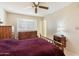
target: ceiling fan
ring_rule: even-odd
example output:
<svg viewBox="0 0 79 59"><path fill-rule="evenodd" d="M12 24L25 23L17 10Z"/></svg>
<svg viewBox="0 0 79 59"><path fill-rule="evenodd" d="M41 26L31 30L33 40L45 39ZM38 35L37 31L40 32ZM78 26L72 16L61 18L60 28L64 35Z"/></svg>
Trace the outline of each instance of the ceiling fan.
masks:
<svg viewBox="0 0 79 59"><path fill-rule="evenodd" d="M41 7L40 2L32 2L33 4L34 9L35 7L35 13L39 12L38 11L38 8L40 8L48 10L48 7L44 6L42 6Z"/></svg>

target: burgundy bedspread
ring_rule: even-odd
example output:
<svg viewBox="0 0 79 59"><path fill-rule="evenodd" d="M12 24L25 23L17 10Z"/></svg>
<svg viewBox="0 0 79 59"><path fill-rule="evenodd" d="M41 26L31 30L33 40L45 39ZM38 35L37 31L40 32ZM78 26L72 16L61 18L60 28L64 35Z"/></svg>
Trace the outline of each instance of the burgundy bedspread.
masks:
<svg viewBox="0 0 79 59"><path fill-rule="evenodd" d="M54 45L48 42L41 38L35 38L33 39L19 40L0 40L0 57L1 55L4 56L64 56L64 53Z"/></svg>

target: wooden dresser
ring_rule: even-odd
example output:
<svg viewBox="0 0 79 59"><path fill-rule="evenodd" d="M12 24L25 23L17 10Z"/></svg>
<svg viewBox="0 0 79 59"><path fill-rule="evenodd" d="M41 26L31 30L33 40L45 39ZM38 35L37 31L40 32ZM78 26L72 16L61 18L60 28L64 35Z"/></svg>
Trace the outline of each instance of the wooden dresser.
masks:
<svg viewBox="0 0 79 59"><path fill-rule="evenodd" d="M6 39L11 39L12 37L12 26L0 26L0 40L3 39L1 40Z"/></svg>

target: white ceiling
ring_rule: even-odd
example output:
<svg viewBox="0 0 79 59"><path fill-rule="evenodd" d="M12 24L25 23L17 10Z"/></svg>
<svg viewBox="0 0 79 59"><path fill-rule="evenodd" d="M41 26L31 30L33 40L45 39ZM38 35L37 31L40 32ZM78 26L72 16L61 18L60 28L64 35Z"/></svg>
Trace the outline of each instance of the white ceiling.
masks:
<svg viewBox="0 0 79 59"><path fill-rule="evenodd" d="M38 8L38 12L39 13L35 14L34 9L32 6L33 5L32 2L3 2L1 3L0 1L0 7L4 8L6 11L14 13L22 14L26 15L39 16L44 16L48 14L50 14L57 11L58 10L59 10L64 7L69 5L70 4L72 3L70 2L41 2L40 5L48 6L49 8L50 9L46 10Z"/></svg>

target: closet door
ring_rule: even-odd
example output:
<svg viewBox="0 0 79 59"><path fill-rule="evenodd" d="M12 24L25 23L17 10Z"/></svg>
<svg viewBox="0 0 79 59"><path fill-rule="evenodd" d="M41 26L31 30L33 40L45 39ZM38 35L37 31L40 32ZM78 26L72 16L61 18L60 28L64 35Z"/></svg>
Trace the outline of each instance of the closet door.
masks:
<svg viewBox="0 0 79 59"><path fill-rule="evenodd" d="M12 27L10 26L0 26L0 39L7 39L5 40L10 39L12 38Z"/></svg>

